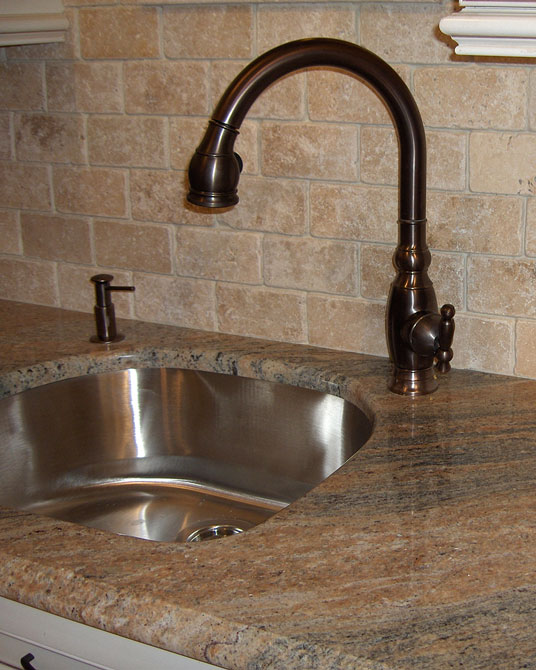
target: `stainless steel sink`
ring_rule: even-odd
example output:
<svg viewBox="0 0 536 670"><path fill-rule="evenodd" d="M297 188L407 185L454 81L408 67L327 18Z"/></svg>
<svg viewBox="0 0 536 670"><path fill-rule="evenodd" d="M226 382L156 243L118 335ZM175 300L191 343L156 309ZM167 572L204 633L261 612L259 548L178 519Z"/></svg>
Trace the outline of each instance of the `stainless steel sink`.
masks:
<svg viewBox="0 0 536 670"><path fill-rule="evenodd" d="M138 369L84 376L38 387L0 401L0 504L121 534L162 541L195 541L239 533L265 520L328 477L365 443L371 433L371 422L359 408L333 395L286 385L207 372L159 368Z"/></svg>

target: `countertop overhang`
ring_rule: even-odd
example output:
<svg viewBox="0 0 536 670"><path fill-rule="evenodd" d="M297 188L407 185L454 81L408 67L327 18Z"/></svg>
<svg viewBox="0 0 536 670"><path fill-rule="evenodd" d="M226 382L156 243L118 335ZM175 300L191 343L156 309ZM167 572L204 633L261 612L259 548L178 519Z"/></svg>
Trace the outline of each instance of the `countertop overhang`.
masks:
<svg viewBox="0 0 536 670"><path fill-rule="evenodd" d="M92 315L0 300L0 396L59 379L113 369L158 366L185 367L267 379L332 392L360 405L375 417L374 436L352 459L313 491L261 525L243 534L196 546L153 542L116 535L0 507L0 595L83 623L227 668L372 669L516 668L536 666L536 381L453 369L433 395L409 400L386 391L389 361L369 356L122 320L125 342L109 345L91 345Z"/></svg>

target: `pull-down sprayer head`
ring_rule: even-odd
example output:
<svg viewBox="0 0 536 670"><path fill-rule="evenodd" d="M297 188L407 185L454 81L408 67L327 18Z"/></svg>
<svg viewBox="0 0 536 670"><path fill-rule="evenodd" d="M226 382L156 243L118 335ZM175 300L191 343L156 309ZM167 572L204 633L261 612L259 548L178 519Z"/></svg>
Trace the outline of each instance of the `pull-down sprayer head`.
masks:
<svg viewBox="0 0 536 670"><path fill-rule="evenodd" d="M237 204L239 200L237 193L237 188L242 167L242 161L239 155L233 151L234 142L239 131L215 120L211 120L203 141L192 158L190 164L189 171L190 191L187 199L192 203L202 207L215 208L222 208Z"/></svg>
<svg viewBox="0 0 536 670"><path fill-rule="evenodd" d="M311 67L333 67L354 75L367 82L387 106L396 128L400 146L400 184L399 211L401 220L421 220L425 218L426 160L425 134L418 108L408 88L396 72L378 56L356 44L328 38L315 38L294 41L281 45L260 56L246 67L227 88L215 110L204 137L192 159L189 170L190 188L188 199L191 203L206 207L225 207L236 203L236 191L240 168L240 162L234 153L234 143L242 122L251 106L264 90L285 75Z"/></svg>

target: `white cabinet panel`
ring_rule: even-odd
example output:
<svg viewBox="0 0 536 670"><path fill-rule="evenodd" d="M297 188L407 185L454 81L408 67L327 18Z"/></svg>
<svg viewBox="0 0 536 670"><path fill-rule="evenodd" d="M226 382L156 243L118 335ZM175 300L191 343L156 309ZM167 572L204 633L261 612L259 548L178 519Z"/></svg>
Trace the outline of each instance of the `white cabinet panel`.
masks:
<svg viewBox="0 0 536 670"><path fill-rule="evenodd" d="M458 43L454 51L461 55L471 55L532 58L536 58L536 3L532 0L459 0L459 4L462 9L440 20L440 30Z"/></svg>
<svg viewBox="0 0 536 670"><path fill-rule="evenodd" d="M21 668L20 659L30 653L35 657L30 663L35 667L35 670L94 670L97 668L103 670L105 666L90 664L39 646L26 640L16 638L0 633L0 658L15 668Z"/></svg>
<svg viewBox="0 0 536 670"><path fill-rule="evenodd" d="M53 42L63 42L65 38L65 32L69 26L68 21L64 13L63 0L0 0L0 46L16 45Z"/></svg>

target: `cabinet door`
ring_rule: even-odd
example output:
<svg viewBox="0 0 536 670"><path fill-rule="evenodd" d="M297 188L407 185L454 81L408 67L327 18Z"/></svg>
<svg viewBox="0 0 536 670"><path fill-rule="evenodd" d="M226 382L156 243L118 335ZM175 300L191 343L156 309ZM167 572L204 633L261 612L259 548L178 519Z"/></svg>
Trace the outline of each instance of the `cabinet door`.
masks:
<svg viewBox="0 0 536 670"><path fill-rule="evenodd" d="M5 662L10 664L11 667L22 668L20 659L30 653L34 658L31 663L35 670L94 670L97 668L103 670L105 666L89 664L81 661L75 658L66 656L60 653L42 647L26 640L0 633L0 659Z"/></svg>
<svg viewBox="0 0 536 670"><path fill-rule="evenodd" d="M16 668L21 668L20 658L28 653L32 653L36 657L32 664L36 670L127 670L205 670L217 667L211 665L74 622L0 597L0 661Z"/></svg>

